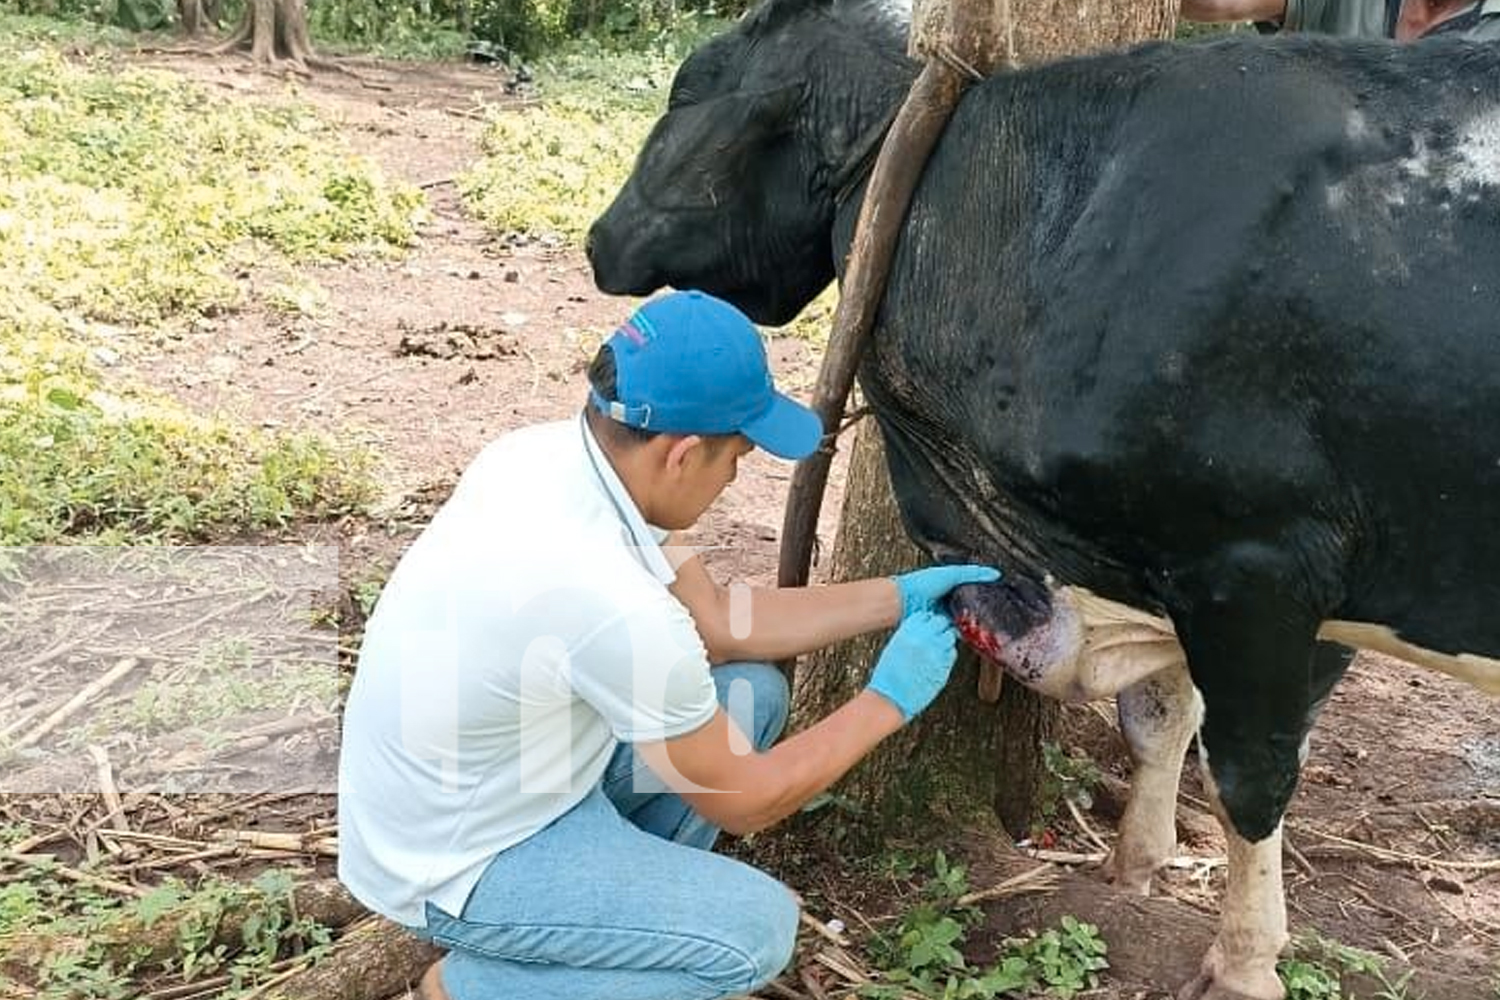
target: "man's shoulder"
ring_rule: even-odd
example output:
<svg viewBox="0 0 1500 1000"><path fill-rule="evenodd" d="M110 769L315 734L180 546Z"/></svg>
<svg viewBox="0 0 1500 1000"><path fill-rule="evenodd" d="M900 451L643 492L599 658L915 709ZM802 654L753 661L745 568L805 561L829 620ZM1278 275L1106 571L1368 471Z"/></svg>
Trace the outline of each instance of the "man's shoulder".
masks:
<svg viewBox="0 0 1500 1000"><path fill-rule="evenodd" d="M523 427L506 433L488 443L462 473L449 505L478 507L487 513L527 510L532 516L549 515L565 516L569 513L567 499L586 497L578 487L586 472L586 456L576 421L561 421Z"/></svg>
<svg viewBox="0 0 1500 1000"><path fill-rule="evenodd" d="M555 465L561 459L582 455L582 439L577 420L561 420L523 426L507 431L484 446L471 468L478 467L481 463L498 461L517 462L544 462Z"/></svg>

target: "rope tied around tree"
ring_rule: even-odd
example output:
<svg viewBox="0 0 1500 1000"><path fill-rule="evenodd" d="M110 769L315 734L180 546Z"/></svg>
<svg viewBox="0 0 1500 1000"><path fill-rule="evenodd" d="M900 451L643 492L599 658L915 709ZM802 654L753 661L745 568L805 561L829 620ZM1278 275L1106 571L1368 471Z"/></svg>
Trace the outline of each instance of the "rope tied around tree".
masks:
<svg viewBox="0 0 1500 1000"><path fill-rule="evenodd" d="M914 7L909 50L926 60L879 146L858 218L828 346L815 387L812 405L823 420L825 435L822 446L794 470L784 520L778 580L783 587L807 583L819 514L846 403L884 292L889 268L910 201L928 158L965 89L1002 64L1015 64L1014 23L1011 0L987 4L976 0L934 0ZM793 664L782 664L790 679Z"/></svg>

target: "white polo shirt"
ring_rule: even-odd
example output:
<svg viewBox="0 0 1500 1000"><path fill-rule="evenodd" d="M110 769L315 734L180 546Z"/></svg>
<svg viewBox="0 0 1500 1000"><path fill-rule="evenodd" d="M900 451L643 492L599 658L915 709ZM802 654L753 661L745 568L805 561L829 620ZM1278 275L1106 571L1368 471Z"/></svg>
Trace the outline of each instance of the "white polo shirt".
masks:
<svg viewBox="0 0 1500 1000"><path fill-rule="evenodd" d="M581 418L519 430L489 444L462 477L453 495L398 563L368 623L344 717L339 799L340 879L368 907L407 926L425 926L426 901L456 916L494 854L526 839L578 803L598 783L618 742L663 740L690 732L710 721L717 706L706 653L688 612L666 588L675 578L657 532L646 524Z"/></svg>

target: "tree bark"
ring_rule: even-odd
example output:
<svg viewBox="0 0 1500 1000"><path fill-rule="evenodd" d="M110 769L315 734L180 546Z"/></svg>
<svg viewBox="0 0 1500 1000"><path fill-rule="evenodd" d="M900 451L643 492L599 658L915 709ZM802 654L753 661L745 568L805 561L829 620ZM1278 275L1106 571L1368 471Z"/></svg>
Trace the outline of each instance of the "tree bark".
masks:
<svg viewBox="0 0 1500 1000"><path fill-rule="evenodd" d="M1012 834L1024 831L1029 823L1040 774L1039 748L1055 724L1056 707L1009 683L998 703L975 697L980 674L978 659L965 649L945 690L918 719L890 738L845 777L836 791L861 818L858 823L833 826L844 846L857 852L872 850L888 837L919 829L932 829L935 818L954 819L983 810L992 811ZM849 463L847 487L831 563L831 577L838 580L890 575L923 564L923 557L905 535L891 491L878 424L870 418L859 422ZM799 721L818 719L861 691L889 632L864 636L811 656L798 674L794 714Z"/></svg>
<svg viewBox="0 0 1500 1000"><path fill-rule="evenodd" d="M178 0L179 21L182 35L190 39L200 38L208 28L208 16L203 0Z"/></svg>
<svg viewBox="0 0 1500 1000"><path fill-rule="evenodd" d="M307 24L305 0L248 0L242 20L233 35L215 50L219 55L240 51L248 47L253 60L260 65L285 65L300 72L307 72L309 64L316 64L317 58L311 44ZM186 4L195 0L181 0Z"/></svg>
<svg viewBox="0 0 1500 1000"><path fill-rule="evenodd" d="M272 995L277 1000L372 1000L399 995L415 986L427 968L444 954L442 949L413 935L410 931L386 920L380 919L353 929L338 942L331 953L316 965L291 977L281 984Z"/></svg>
<svg viewBox="0 0 1500 1000"><path fill-rule="evenodd" d="M1041 745L1057 727L1058 708L1012 682L1005 683L997 704L975 697L980 675L973 657L964 654L947 689L924 714L869 755L836 789L862 815L859 823L834 825L847 846L866 849L912 829L931 829L934 815L959 816L982 808L995 814L1012 836L1025 833L1033 820L1043 771ZM1065 55L1171 36L1176 22L1178 0L1135 0L1119 4L1096 0L1034 0L1013 20L1005 38L1004 60L1013 64L1044 61ZM830 576L833 581L890 574L917 564L921 559L903 531L891 492L875 422L863 421L856 434ZM794 726L824 717L862 687L887 636L866 636L809 658L797 673ZM923 34L933 29L928 19L949 16L945 3L931 0L914 15ZM996 0L1006 11L1014 0ZM975 0L949 0L956 5Z"/></svg>

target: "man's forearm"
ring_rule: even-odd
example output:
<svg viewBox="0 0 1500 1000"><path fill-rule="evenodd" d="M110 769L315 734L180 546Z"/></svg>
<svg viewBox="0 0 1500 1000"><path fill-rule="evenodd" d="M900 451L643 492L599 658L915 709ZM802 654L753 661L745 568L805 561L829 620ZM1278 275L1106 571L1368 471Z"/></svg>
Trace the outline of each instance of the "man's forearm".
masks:
<svg viewBox="0 0 1500 1000"><path fill-rule="evenodd" d="M1210 22L1279 20L1285 12L1286 0L1181 0L1180 11L1182 17L1190 21Z"/></svg>
<svg viewBox="0 0 1500 1000"><path fill-rule="evenodd" d="M771 826L795 812L815 796L832 785L882 740L902 727L904 720L899 709L880 694L865 690L825 719L760 755L756 765L766 770L768 777L763 787L769 790L737 824L742 835Z"/></svg>
<svg viewBox="0 0 1500 1000"><path fill-rule="evenodd" d="M724 590L724 622L713 646L716 660L773 660L798 655L877 629L893 627L900 620L901 598L893 579L877 578L847 583L799 588L749 588Z"/></svg>

